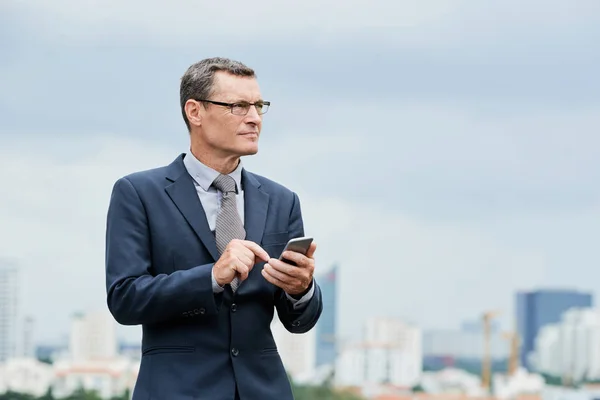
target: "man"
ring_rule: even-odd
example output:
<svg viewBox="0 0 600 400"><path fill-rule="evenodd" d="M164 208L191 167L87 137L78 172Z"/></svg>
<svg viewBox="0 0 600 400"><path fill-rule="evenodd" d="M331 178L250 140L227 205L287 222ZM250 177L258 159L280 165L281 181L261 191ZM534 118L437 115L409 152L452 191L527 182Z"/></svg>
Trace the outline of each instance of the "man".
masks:
<svg viewBox="0 0 600 400"><path fill-rule="evenodd" d="M321 290L313 279L315 243L306 254L283 252L288 263L278 260L289 238L305 236L298 195L278 184L242 168L240 157L257 153L263 115L271 104L262 99L254 71L241 63L223 58L211 58L192 65L183 76L180 91L182 114L190 134L190 150L176 158L170 165L121 177L114 185L107 217L106 252L107 304L114 318L123 325L142 325L142 359L133 399L284 400L294 398L270 329L275 310L286 329L293 333L304 333L313 328L322 312Z"/></svg>

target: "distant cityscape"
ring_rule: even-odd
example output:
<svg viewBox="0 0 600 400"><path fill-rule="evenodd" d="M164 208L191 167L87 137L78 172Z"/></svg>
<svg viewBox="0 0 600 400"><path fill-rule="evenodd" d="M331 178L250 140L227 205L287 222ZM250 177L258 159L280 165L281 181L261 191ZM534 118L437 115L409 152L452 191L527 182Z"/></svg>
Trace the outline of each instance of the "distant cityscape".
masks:
<svg viewBox="0 0 600 400"><path fill-rule="evenodd" d="M459 330L426 330L401 319L384 315L365 318L362 338L357 341L345 341L338 330L339 280L344 268L335 265L316 278L321 286L324 304L323 314L314 330L298 336L287 332L275 314L272 329L282 360L294 382L301 385L329 385L356 393L367 399L395 399L437 397L452 394L465 398L483 397L505 399L540 397L545 399L598 398L600 393L593 384L600 381L600 310L595 308L592 294L572 290L549 288L515 293L514 328L505 332L498 323L499 310L482 310L479 320L464 322ZM19 309L19 266L0 261L0 393L15 392L40 397L50 390L56 398L67 397L80 388L97 392L104 400L133 392L141 358L141 343L122 343L117 336L117 325L108 310L88 310L72 315L68 342L53 346L34 344L35 320L22 314Z"/></svg>

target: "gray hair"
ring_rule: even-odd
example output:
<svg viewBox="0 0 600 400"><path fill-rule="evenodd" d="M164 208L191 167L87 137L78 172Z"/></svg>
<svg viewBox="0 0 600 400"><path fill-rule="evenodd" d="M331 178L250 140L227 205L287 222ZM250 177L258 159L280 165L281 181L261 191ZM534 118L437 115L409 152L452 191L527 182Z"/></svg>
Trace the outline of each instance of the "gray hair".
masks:
<svg viewBox="0 0 600 400"><path fill-rule="evenodd" d="M219 71L224 71L233 75L245 77L255 77L255 71L241 62L221 57L214 57L202 60L190 66L181 79L180 92L180 104L183 117L188 130L190 130L190 125L185 110L185 104L190 99L208 99L213 93L213 86L215 73Z"/></svg>

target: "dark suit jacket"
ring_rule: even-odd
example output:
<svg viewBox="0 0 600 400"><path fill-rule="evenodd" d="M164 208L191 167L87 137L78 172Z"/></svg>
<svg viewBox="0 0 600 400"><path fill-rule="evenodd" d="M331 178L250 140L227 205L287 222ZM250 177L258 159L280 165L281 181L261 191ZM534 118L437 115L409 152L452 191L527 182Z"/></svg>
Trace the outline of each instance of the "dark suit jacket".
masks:
<svg viewBox="0 0 600 400"><path fill-rule="evenodd" d="M314 327L322 311L321 291L315 281L314 297L299 311L294 309L282 290L267 282L261 275L264 262L256 264L234 295L227 284L225 291L215 295L212 289L211 270L219 255L191 177L183 166L184 153L168 166L131 174L119 179L113 187L107 218L106 249L106 281L108 306L116 321L125 325L143 325L142 359L133 399L177 400L181 399L232 400L237 386L241 399L271 400L287 400L293 398L289 382L270 329L275 310L286 329L293 333L305 333ZM245 226L248 240L258 243L273 257L279 257L288 239L304 235L300 204L296 194L277 183L243 170L242 183L245 194Z"/></svg>

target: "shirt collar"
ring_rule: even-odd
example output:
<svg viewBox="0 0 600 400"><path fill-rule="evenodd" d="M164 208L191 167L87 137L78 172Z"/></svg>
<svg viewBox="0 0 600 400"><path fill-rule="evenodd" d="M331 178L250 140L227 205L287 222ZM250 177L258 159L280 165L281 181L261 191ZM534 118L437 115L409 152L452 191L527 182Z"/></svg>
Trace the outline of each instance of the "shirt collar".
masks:
<svg viewBox="0 0 600 400"><path fill-rule="evenodd" d="M196 158L190 150L185 155L183 162L189 174L194 180L204 191L208 191L214 181L220 174L219 172L205 165ZM229 174L235 181L238 194L241 189L242 168L243 169L241 159L236 169Z"/></svg>

